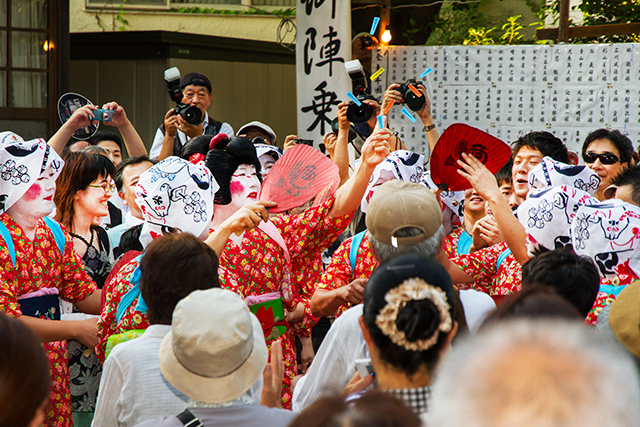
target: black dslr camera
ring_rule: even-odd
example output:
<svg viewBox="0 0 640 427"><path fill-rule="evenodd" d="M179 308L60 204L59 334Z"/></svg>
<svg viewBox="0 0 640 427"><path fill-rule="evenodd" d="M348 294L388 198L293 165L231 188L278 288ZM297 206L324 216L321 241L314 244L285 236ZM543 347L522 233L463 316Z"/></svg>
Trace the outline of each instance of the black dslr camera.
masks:
<svg viewBox="0 0 640 427"><path fill-rule="evenodd" d="M194 125L199 125L202 121L202 113L198 107L182 103L183 94L180 85L181 76L178 67L174 67L169 69L165 70L164 77L169 93L170 98L177 104L172 115L180 115L188 123Z"/></svg>
<svg viewBox="0 0 640 427"><path fill-rule="evenodd" d="M371 106L363 102L364 100L369 98L369 96L366 92L367 84L367 80L361 64L359 60L345 62L345 67L352 82L352 92L361 103L360 107L355 102L350 102L347 111L347 117L350 122L358 124L367 122L369 120L373 113Z"/></svg>
<svg viewBox="0 0 640 427"><path fill-rule="evenodd" d="M409 79L406 83L402 84L397 88L394 89L401 93L403 97L405 103L411 110L416 111L421 110L425 103L425 96L418 96L409 88L409 84L413 85L416 89L420 86L425 87L422 83L413 79Z"/></svg>

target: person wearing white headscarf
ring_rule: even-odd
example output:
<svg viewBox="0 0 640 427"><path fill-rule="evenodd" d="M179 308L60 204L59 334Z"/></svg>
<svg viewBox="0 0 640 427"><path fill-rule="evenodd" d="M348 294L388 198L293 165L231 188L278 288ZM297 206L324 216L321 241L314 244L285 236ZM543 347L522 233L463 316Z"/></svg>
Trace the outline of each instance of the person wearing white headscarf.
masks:
<svg viewBox="0 0 640 427"><path fill-rule="evenodd" d="M139 240L144 248L155 238L168 233L183 232L188 233L205 240L219 255L230 234L235 232L239 233L258 224L262 217L268 218L265 206L273 206L266 202L260 202L249 205L227 220L209 237L209 232L214 210L214 194L220 188L208 168L200 161L195 164L177 157L171 156L141 174L135 191L137 197L136 202L141 209L144 221ZM110 336L124 333L128 331L145 329L149 326L146 316L146 305L140 296L139 287L140 272L138 268L140 256L126 263L105 286L106 298L101 317L98 322L98 336L99 342L95 352L103 362ZM226 277L224 271L220 271L221 277Z"/></svg>
<svg viewBox="0 0 640 427"><path fill-rule="evenodd" d="M49 408L45 422L46 426L72 426L69 374L67 362L67 339L76 339L92 348L96 343L96 319L80 321L60 321L59 297L74 302L80 310L92 314L99 314L100 292L85 271L69 234L55 221L48 218L54 207L53 198L56 186L55 181L65 163L41 138L25 142L19 135L3 132L0 137L0 250L0 311L18 318L36 333L44 344L51 367L52 379Z"/></svg>

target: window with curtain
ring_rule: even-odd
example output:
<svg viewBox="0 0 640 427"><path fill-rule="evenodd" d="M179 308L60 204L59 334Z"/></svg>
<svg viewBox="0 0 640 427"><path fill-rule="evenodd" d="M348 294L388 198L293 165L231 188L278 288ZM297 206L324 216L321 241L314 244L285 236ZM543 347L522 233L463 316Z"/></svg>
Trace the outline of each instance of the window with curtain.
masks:
<svg viewBox="0 0 640 427"><path fill-rule="evenodd" d="M0 122L21 121L15 124L27 129L40 129L43 123L47 123L51 114L49 102L50 84L49 79L52 68L51 53L53 38L50 26L52 2L55 6L55 0L0 0Z"/></svg>

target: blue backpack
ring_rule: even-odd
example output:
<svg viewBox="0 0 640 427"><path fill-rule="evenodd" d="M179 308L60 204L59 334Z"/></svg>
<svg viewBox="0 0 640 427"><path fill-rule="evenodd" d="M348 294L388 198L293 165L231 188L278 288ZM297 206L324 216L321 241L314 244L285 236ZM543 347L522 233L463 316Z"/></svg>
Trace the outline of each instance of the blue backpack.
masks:
<svg viewBox="0 0 640 427"><path fill-rule="evenodd" d="M45 223L52 233L62 256L64 251L66 240L60 224L56 221L48 217L43 217ZM15 249L10 232L4 223L0 222L0 237L5 241L14 267L16 262L16 254Z"/></svg>

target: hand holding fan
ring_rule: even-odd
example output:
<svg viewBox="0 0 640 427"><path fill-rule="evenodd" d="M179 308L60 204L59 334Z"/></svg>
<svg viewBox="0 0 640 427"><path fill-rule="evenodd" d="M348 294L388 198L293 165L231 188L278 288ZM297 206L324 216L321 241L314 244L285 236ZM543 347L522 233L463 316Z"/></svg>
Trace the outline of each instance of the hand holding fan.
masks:
<svg viewBox="0 0 640 427"><path fill-rule="evenodd" d="M340 179L337 165L318 150L308 145L298 144L286 152L273 166L263 183L259 200L276 202L277 206L270 208L270 212L277 213L301 206L321 193L322 195L331 194L337 189Z"/></svg>
<svg viewBox="0 0 640 427"><path fill-rule="evenodd" d="M449 191L462 191L472 187L468 180L457 173L459 166L456 160L463 160L462 153L471 154L487 167L493 175L502 168L511 157L511 149L506 143L491 135L478 129L465 124L457 123L448 127L440 137L432 154L430 162L431 177L436 185L442 186Z"/></svg>

